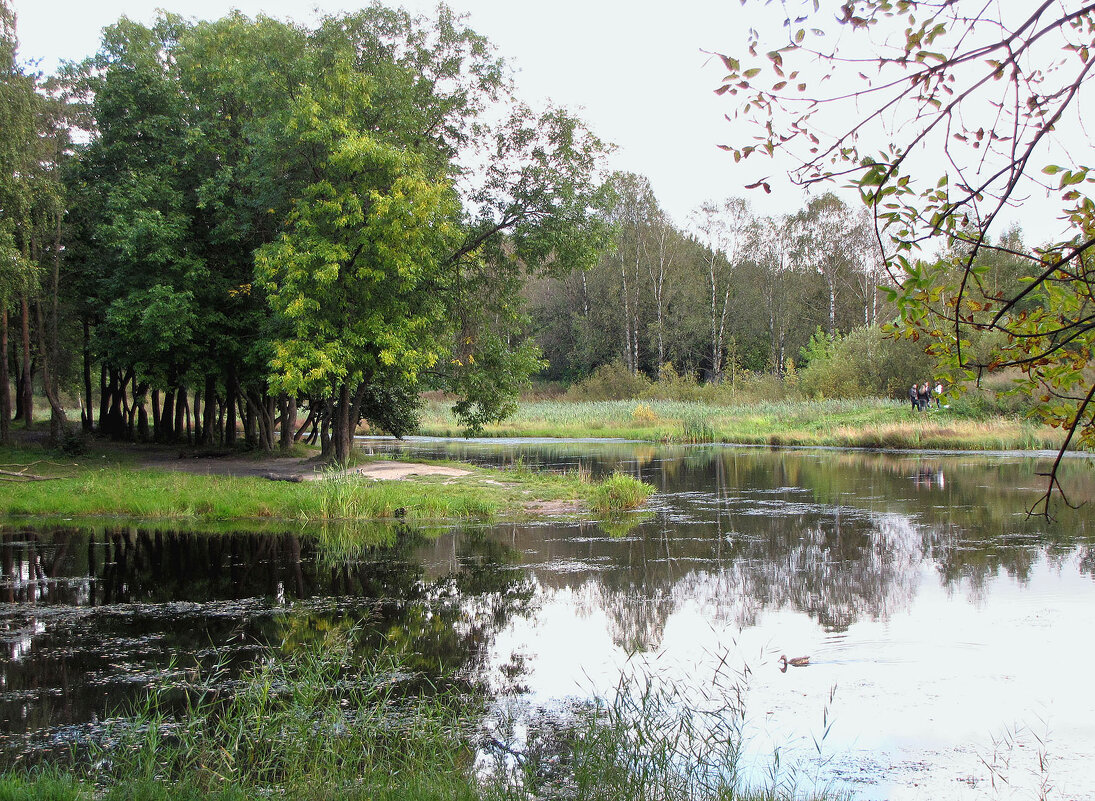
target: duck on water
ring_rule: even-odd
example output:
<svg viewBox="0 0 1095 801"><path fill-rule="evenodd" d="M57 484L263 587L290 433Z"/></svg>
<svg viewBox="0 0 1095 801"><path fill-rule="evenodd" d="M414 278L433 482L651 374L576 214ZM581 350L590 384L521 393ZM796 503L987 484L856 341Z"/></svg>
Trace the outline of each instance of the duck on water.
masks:
<svg viewBox="0 0 1095 801"><path fill-rule="evenodd" d="M788 666L801 667L807 666L810 661L810 656L804 656L789 658L781 654L779 661L782 663L781 668L781 672L786 672Z"/></svg>

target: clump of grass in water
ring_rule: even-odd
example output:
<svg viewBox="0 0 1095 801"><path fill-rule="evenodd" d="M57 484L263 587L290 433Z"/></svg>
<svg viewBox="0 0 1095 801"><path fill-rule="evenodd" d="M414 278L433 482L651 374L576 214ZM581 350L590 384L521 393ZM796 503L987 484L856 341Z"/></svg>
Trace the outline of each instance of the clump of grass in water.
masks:
<svg viewBox="0 0 1095 801"><path fill-rule="evenodd" d="M618 472L596 485L589 496L589 503L592 509L603 514L619 513L637 508L648 498L655 488L625 473Z"/></svg>

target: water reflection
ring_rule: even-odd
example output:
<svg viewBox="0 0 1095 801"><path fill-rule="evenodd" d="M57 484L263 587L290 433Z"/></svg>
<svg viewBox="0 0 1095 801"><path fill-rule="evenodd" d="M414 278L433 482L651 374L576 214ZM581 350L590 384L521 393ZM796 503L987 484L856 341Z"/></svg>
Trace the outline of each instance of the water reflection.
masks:
<svg viewBox="0 0 1095 801"><path fill-rule="evenodd" d="M219 661L238 669L266 644L289 650L353 628L361 649L390 648L406 654L410 668L429 681L453 681L550 703L609 681L628 658L698 664L731 646L758 678L752 701L761 717L758 749L804 737L810 730L802 709L826 699L834 683L854 690L841 711L852 742L858 730L869 747L862 766L894 744L918 754L947 725L901 716L882 730L870 710L921 707L926 696L959 709L970 693L952 680L953 665L980 676L976 658L1003 659L1018 626L1042 633L1045 621L1055 621L1049 639L1030 639L1026 668L981 681L1019 700L1039 694L1028 678L1045 666L1029 661L1087 633L1072 610L1095 600L1095 562L1084 512L1064 514L1056 525L1025 517L1025 509L1041 490L1032 459L931 455L605 445L531 446L417 443L382 446L503 466L519 461L548 469L627 470L660 487L647 512L607 526L583 519L424 531L398 526L310 535L245 533L209 535L138 528L60 529L7 528L0 537L0 748L6 761L68 741L72 727L87 727L151 686L182 679L194 666ZM782 650L812 652L815 664L773 681L763 669ZM1074 497L1095 497L1091 464L1075 461L1066 473ZM992 730L992 705L962 714L985 717L974 731ZM779 695L793 681L801 709ZM1078 728L1079 704L1061 728ZM1087 693L1079 678L1063 692ZM884 798L902 786L879 784ZM1095 750L1095 731L1082 741Z"/></svg>
<svg viewBox="0 0 1095 801"><path fill-rule="evenodd" d="M490 635L532 596L531 582L521 573L502 569L515 558L511 550L478 532L449 541L458 563L443 575L428 576L415 551L427 541L407 528L397 532L388 546L359 550L356 560L336 563L320 542L291 535L207 535L123 528L95 530L7 530L0 537L0 595L6 602L0 609L0 744L9 759L19 756L30 742L47 748L66 736L64 727L106 718L148 686L178 680L196 668L220 664L231 672L245 665L264 644L290 649L329 635L333 628L360 628L361 648L407 650L409 667L425 670L428 676L479 676Z"/></svg>

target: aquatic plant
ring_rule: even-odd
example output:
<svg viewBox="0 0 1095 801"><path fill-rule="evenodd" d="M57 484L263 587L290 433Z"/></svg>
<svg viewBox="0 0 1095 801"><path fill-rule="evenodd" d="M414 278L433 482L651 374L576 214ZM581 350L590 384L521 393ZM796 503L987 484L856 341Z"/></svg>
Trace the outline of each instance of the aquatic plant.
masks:
<svg viewBox="0 0 1095 801"><path fill-rule="evenodd" d="M706 443L715 442L717 438L715 431L711 423L710 415L701 411L696 411L686 415L682 422L682 440L689 443Z"/></svg>
<svg viewBox="0 0 1095 801"><path fill-rule="evenodd" d="M108 720L82 762L68 768L0 774L0 801L89 801L93 798L146 801L233 801L263 797L360 801L523 801L544 798L620 801L776 801L801 797L776 756L765 787L751 787L742 766L748 670L731 671L725 657L710 677L689 682L658 674L648 661L622 672L614 690L522 729L505 717L485 730L479 721L482 701L451 689L440 689L411 674L402 659L386 652L363 658L355 651L355 629L335 627L322 639L287 650L268 649L234 682L217 666L187 682L157 686L136 708Z"/></svg>
<svg viewBox="0 0 1095 801"><path fill-rule="evenodd" d="M473 798L476 790L468 769L471 756L466 745L471 701L446 697L444 693L405 695L400 679L407 678L398 659L383 653L363 660L353 652L353 632L336 631L322 642L284 655L271 652L233 684L216 669L195 686L157 688L133 713L110 720L106 734L92 746L91 759L98 783L116 792L165 784L201 789L203 797L248 790L247 796L274 794L294 798ZM180 711L177 698L181 691L186 698Z"/></svg>
<svg viewBox="0 0 1095 801"><path fill-rule="evenodd" d="M654 487L625 473L617 472L594 486L589 498L589 504L593 510L603 514L613 514L637 508L644 502L654 490Z"/></svg>

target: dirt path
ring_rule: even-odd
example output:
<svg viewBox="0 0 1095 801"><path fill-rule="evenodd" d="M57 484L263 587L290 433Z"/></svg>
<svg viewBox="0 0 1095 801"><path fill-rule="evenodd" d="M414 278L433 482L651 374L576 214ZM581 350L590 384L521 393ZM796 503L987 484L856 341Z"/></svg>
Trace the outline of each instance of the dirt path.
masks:
<svg viewBox="0 0 1095 801"><path fill-rule="evenodd" d="M323 477L328 468L309 459L297 458L275 458L259 459L235 456L191 456L184 454L154 453L142 461L145 466L203 475L223 475L239 477L260 477L276 480L295 482L313 480ZM470 471L454 467L384 460L379 460L354 467L344 472L351 473L378 480L401 480L413 476L430 476L437 475L454 477L468 475Z"/></svg>

